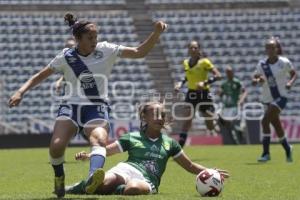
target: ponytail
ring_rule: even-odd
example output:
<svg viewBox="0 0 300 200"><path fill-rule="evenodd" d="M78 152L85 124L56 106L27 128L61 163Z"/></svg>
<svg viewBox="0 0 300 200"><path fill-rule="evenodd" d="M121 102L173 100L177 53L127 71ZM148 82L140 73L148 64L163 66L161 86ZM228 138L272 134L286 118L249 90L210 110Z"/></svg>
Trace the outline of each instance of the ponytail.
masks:
<svg viewBox="0 0 300 200"><path fill-rule="evenodd" d="M86 21L78 21L78 19L72 13L68 13L64 15L64 20L68 25L71 28L73 36L75 36L75 38L80 38L82 35L83 34L89 31L89 30L86 25L93 24L92 22Z"/></svg>

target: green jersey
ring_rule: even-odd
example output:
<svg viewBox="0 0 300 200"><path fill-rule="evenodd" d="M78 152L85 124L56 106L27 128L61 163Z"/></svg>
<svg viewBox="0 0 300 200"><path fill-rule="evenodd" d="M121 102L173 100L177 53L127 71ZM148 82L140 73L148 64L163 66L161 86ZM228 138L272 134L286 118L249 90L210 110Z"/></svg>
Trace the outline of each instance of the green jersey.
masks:
<svg viewBox="0 0 300 200"><path fill-rule="evenodd" d="M182 154L181 148L178 142L164 134L154 140L149 138L142 133L138 132L133 132L122 135L119 139L118 142L120 145L122 151L128 151L129 156L126 162L134 167L142 173L144 177L154 185L158 192L158 187L160 183L161 178L165 170L167 162L170 157L176 157Z"/></svg>
<svg viewBox="0 0 300 200"><path fill-rule="evenodd" d="M221 85L221 87L223 94L222 99L221 99L223 103L225 108L232 107L237 107L238 101L239 101L239 97L241 93L242 87L242 85L239 79L235 78L231 79L233 80L228 80L224 81Z"/></svg>

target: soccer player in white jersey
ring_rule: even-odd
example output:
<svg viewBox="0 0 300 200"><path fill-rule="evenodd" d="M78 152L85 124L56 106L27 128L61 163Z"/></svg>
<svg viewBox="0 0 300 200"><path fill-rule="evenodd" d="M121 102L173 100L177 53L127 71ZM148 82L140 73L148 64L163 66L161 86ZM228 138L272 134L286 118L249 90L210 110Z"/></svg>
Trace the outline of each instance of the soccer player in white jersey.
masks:
<svg viewBox="0 0 300 200"><path fill-rule="evenodd" d="M265 112L264 116L262 120L263 142L262 140L263 148L263 152L261 156L258 160L260 162L265 162L271 160L269 147L270 143L270 124L272 124L281 143L286 153L286 162L293 162L292 155L292 148L285 137L285 133L281 124L279 114L283 110L287 103L287 99L288 91L292 86L296 79L296 72L293 65L288 58L281 56L282 52L281 45L278 38L272 37L266 41L265 47L267 58L260 60L257 66L257 70L253 77L253 84L261 83L263 91L262 96L262 101L265 106Z"/></svg>
<svg viewBox="0 0 300 200"><path fill-rule="evenodd" d="M96 25L88 21L78 21L73 14L67 13L64 18L72 29L72 33L76 40L76 48L64 48L46 67L32 77L12 95L9 101L9 106L13 107L18 105L27 91L40 83L55 72L62 72L67 83L66 92L67 99L65 99L66 104L60 106L57 117L55 122L53 135L50 144L50 161L53 167L55 175L55 194L59 197L65 196L64 183L65 175L63 166L65 150L70 140L79 129L83 129L84 134L89 140L91 147L90 169L85 190L88 193L93 193L93 186L95 183L93 177L96 170L101 171L105 161L106 153L105 147L107 142L109 130L108 111L108 107L106 102L105 83L111 72L113 65L118 57L125 58L140 58L145 57L158 41L161 34L167 26L164 22L160 21L156 22L154 26L154 31L150 34L146 40L137 47L127 47L106 42L98 42Z"/></svg>
<svg viewBox="0 0 300 200"><path fill-rule="evenodd" d="M121 136L118 140L107 146L107 156L112 155L126 151L128 152L128 160L119 163L104 174L98 176L98 184L94 194L111 194L134 195L153 194L157 193L161 180L161 178L166 168L167 163L170 157L172 157L176 163L189 172L193 174L198 174L207 167L203 166L191 161L189 157L184 152L177 141L162 133L161 132L166 123L166 118L164 105L158 102L149 102L139 107L141 124L140 131L127 133ZM69 194L87 194L84 190L86 182L84 180L74 185L66 187L66 192ZM76 160L85 160L90 158L90 154L84 152L80 152L75 155ZM228 171L218 169L218 170L225 179L229 176ZM211 192L214 192L213 188Z"/></svg>

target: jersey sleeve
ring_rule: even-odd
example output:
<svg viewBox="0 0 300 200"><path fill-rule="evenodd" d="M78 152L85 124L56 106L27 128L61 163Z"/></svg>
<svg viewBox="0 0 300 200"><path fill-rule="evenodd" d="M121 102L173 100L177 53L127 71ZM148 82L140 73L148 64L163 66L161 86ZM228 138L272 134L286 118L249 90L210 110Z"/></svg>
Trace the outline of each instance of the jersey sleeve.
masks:
<svg viewBox="0 0 300 200"><path fill-rule="evenodd" d="M256 75L260 74L258 75L264 75L263 71L262 70L261 65L262 61L259 61L257 65L256 66L255 70L253 74L253 76Z"/></svg>
<svg viewBox="0 0 300 200"><path fill-rule="evenodd" d="M188 61L186 58L185 61L184 59L182 63L183 69L185 72L188 71L189 67L188 66Z"/></svg>
<svg viewBox="0 0 300 200"><path fill-rule="evenodd" d="M64 53L66 49L62 50L59 54L58 53L54 59L52 59L48 65L50 68L56 72L58 72L62 73L64 70L65 65L66 67L66 62L65 60Z"/></svg>
<svg viewBox="0 0 300 200"><path fill-rule="evenodd" d="M118 146L122 148L119 150L123 151L121 152L128 151L130 147L130 133L126 133L128 134L123 134L118 140L118 144L121 146Z"/></svg>
<svg viewBox="0 0 300 200"><path fill-rule="evenodd" d="M173 139L171 140L170 155L170 156L174 158L178 157L180 155L182 151L182 149L178 142Z"/></svg>
<svg viewBox="0 0 300 200"><path fill-rule="evenodd" d="M286 58L285 61L284 69L286 72L287 73L291 72L290 71L295 69L293 65L290 60Z"/></svg>
<svg viewBox="0 0 300 200"><path fill-rule="evenodd" d="M214 66L210 60L208 59L204 59L203 64L206 70L210 71L211 70L215 67Z"/></svg>
<svg viewBox="0 0 300 200"><path fill-rule="evenodd" d="M124 51L125 46L113 44L113 43L104 42L104 49L105 53L109 54L110 55L114 58L114 60L121 56L123 49Z"/></svg>

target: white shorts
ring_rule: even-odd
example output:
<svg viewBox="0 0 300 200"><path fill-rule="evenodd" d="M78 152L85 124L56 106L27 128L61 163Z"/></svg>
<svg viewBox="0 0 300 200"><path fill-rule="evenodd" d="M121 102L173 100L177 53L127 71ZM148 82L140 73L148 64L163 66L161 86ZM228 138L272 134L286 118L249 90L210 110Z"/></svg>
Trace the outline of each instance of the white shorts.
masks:
<svg viewBox="0 0 300 200"><path fill-rule="evenodd" d="M156 190L153 184L146 179L141 172L134 167L129 164L121 162L122 163L118 163L117 165L106 172L107 174L111 173L116 174L120 176L124 179L126 185L129 181L134 180L144 181L148 186L150 192L148 193L151 194L156 193Z"/></svg>

